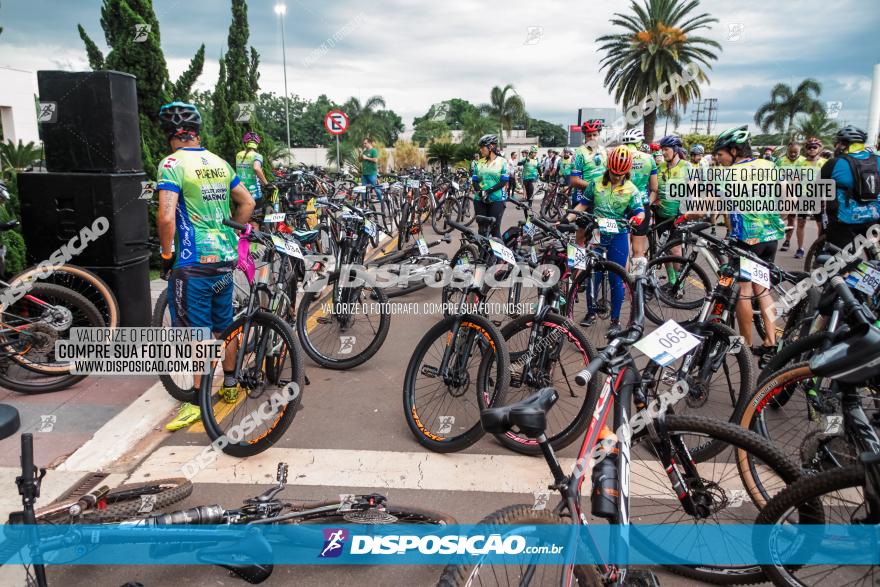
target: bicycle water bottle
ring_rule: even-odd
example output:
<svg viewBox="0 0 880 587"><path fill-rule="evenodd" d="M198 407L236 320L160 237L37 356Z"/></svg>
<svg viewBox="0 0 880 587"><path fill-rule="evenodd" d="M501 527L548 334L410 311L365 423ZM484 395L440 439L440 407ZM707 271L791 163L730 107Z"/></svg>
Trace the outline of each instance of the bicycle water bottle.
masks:
<svg viewBox="0 0 880 587"><path fill-rule="evenodd" d="M618 514L617 502L619 498L618 471L619 449L616 435L605 426L600 433L600 441L605 448L604 457L594 467L592 473L592 492L591 499L593 516L605 518L615 518Z"/></svg>

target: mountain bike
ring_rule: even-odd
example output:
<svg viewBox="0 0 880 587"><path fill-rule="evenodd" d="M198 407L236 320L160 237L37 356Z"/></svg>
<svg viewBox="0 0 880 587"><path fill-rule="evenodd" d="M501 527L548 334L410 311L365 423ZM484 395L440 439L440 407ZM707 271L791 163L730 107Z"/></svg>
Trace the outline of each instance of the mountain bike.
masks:
<svg viewBox="0 0 880 587"><path fill-rule="evenodd" d="M367 283L357 275L356 266L363 265L368 246L377 247L379 229L371 219L378 213L368 210L361 210L351 205L338 205L329 200L319 199L319 204L329 208L339 215L331 220L338 234L338 251L333 269L309 284L297 310L296 325L299 338L307 355L322 367L339 370L349 369L362 364L376 354L384 343L390 329L391 318L387 302L388 298L383 288Z"/></svg>
<svg viewBox="0 0 880 587"><path fill-rule="evenodd" d="M578 384L585 387L601 372L601 385L589 392L587 413L592 415L572 472L566 476L546 435L547 417L560 395L550 387L514 404L482 410L481 423L487 432L501 435L514 428L537 442L552 474L551 490L559 493L561 499L551 511L520 505L501 509L480 522L493 525L493 532L522 534L537 525L553 524L583 525L589 537L589 514L629 529L628 537L612 543L612 556L618 560L631 548L640 549L647 555L683 562L668 568L689 577L710 582L748 582L764 580L759 566L733 567L685 562L697 558L701 545L643 543L637 524L690 524L751 523L754 513L786 485L798 479L799 469L767 441L734 425L701 417L672 415L661 404L653 416L640 411L637 419L629 416L637 374L627 348L640 339L643 331L643 277L635 278L635 314L631 325L610 342L577 377ZM624 565L605 561L594 542L581 542L579 529L574 527L564 553L587 552L602 563L596 565L576 564L572 558L559 565L538 564L535 555L525 554L515 564L486 566L478 557L446 566L439 585L497 584L502 585L581 585L624 584L633 573ZM697 437L725 447L709 461L695 463L686 447ZM590 468L590 511L583 510L580 489ZM761 483L754 483L755 471L743 463L762 467ZM634 432L635 422L640 421L641 429Z"/></svg>
<svg viewBox="0 0 880 587"><path fill-rule="evenodd" d="M302 524L332 525L347 524L369 525L406 524L453 525L457 520L444 514L419 508L390 504L385 496L377 494L340 496L338 500L296 504L280 495L287 489L288 465L278 462L275 484L258 495L244 500L241 507L228 509L218 505L203 505L166 513L158 511L191 495L193 485L185 479L154 480L123 485L112 489L102 486L81 495L60 498L47 507L34 509L46 469L36 469L33 462L32 435L22 434L22 474L16 479L24 510L10 514L8 535L0 543L0 564L4 564L23 548L34 562L33 571L26 565L29 584L45 587L47 583L44 566L38 561L54 551L76 549L79 557L102 544L116 544L111 537L104 542L93 532L83 533L76 528L81 525L127 528L136 530L119 539L123 542L149 544L151 556L159 558L167 554L196 549L214 556L206 558L251 584L262 583L272 574L273 565L262 561L251 562L239 549L212 551L214 546L245 538L236 532L238 526ZM149 528L161 529L179 525L206 526L205 531L180 534L170 544L162 535L149 532ZM34 529L39 525L51 525L55 531L48 535L38 535ZM265 556L271 556L271 547L266 543ZM321 532L316 532L316 539L321 539Z"/></svg>
<svg viewBox="0 0 880 587"><path fill-rule="evenodd" d="M791 558L806 560L818 553L842 560L856 548L876 552L876 541L857 543L844 537L819 540L804 540L793 523L808 528L818 525L835 525L831 533L843 534L847 526L876 527L880 522L880 406L877 393L880 388L880 329L864 324L837 344L813 357L809 362L798 364L774 376L774 382L781 383L811 377L829 379L836 406L822 415L823 426L803 452L810 470L819 472L804 477L771 499L757 516L756 524L779 526L768 534L769 543L755 545L775 561L763 567L768 577L777 585L821 585L834 584L876 585L880 576L880 566L849 566L838 564L789 564ZM858 389L866 386L873 391L873 398Z"/></svg>
<svg viewBox="0 0 880 587"><path fill-rule="evenodd" d="M473 312L474 308L469 300L480 297L479 287L472 283L464 288L464 294L454 302L445 302L454 306L449 315L429 329L417 345L410 359L405 373L403 393L404 415L411 432L420 444L436 452L455 452L471 446L484 435L478 420L480 409L502 402L510 381L510 357L504 340L493 323L478 313ZM468 234L476 240L482 239L464 226L450 221L454 228ZM465 282L471 283L466 275Z"/></svg>
<svg viewBox="0 0 880 587"><path fill-rule="evenodd" d="M244 313L233 321L219 337L222 360L211 362L199 385L199 403L202 421L212 442L222 438L228 442L221 445L224 452L233 456L248 456L260 453L279 441L293 421L301 399L304 382L304 373L300 346L289 325L275 313L261 309L261 293L272 299L272 293L267 284L255 279L253 271L247 271L250 289ZM278 254L300 259L302 254L295 240L252 230L250 226L226 219L223 224L243 232L241 238L251 242L259 242L266 247L269 263ZM231 362L234 366L235 388L223 385L224 371L230 371ZM287 300L294 299L295 291Z"/></svg>

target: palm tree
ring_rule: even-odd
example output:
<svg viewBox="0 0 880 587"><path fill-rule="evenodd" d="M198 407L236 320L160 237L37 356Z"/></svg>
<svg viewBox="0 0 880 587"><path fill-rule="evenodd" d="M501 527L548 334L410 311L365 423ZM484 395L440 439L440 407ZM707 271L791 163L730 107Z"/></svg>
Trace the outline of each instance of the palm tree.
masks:
<svg viewBox="0 0 880 587"><path fill-rule="evenodd" d="M343 105L342 109L348 117L350 122L350 129L348 133L353 141L358 144L362 141L364 137L377 135L381 133L383 129L382 121L375 116L376 112L380 109L384 109L386 105L384 98L378 94L370 97L362 104L358 98L354 97L349 98Z"/></svg>
<svg viewBox="0 0 880 587"><path fill-rule="evenodd" d="M452 143L448 141L434 141L429 146L427 152L427 161L430 163L436 162L440 164L442 170L445 172L449 164L456 160L458 153L458 145Z"/></svg>
<svg viewBox="0 0 880 587"><path fill-rule="evenodd" d="M498 128L498 119L493 116L484 116L478 111L469 111L462 115L462 128L463 132L462 143L476 144L482 135L496 132Z"/></svg>
<svg viewBox="0 0 880 587"><path fill-rule="evenodd" d="M691 79L690 83L680 84L665 91L673 91L672 96L663 102L666 109L679 108L684 109L691 100L700 98L699 83L708 79L704 68L711 69L710 61L718 58L711 48L722 48L716 41L693 34L718 20L705 13L695 15L691 14L699 5L699 0L645 0L642 6L633 0L630 7L633 14L615 14L610 23L622 28L626 32L598 37L600 49L606 52L601 62L601 69L608 69L604 81L605 87L614 93L615 100L623 106L625 111L657 93L676 76ZM647 140L652 141L658 113L655 107L644 115L643 128ZM686 67L695 73L687 74Z"/></svg>
<svg viewBox="0 0 880 587"><path fill-rule="evenodd" d="M805 138L814 137L822 139L827 139L831 137L839 130L839 126L836 121L828 118L825 111L820 109L808 115L804 115L798 119L796 127L797 133Z"/></svg>
<svg viewBox="0 0 880 587"><path fill-rule="evenodd" d="M503 130L511 131L514 121L523 118L526 114L524 102L521 97L517 94L512 84L507 84L502 88L497 86L493 87L490 93L490 102L479 107L481 112L497 119L500 123L501 132L499 136L499 141L503 141Z"/></svg>
<svg viewBox="0 0 880 587"><path fill-rule="evenodd" d="M774 127L780 132L789 133L796 116L801 113L810 114L822 111L822 105L817 99L821 91L821 84L813 78L807 78L800 83L794 91L786 83L778 83L772 88L769 101L761 105L757 110L754 117L755 122L765 134L770 127Z"/></svg>

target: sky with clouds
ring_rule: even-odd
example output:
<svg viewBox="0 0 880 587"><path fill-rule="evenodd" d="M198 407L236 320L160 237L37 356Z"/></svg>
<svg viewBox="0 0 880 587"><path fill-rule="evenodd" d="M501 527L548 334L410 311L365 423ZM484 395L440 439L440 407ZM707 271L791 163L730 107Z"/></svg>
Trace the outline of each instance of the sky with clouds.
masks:
<svg viewBox="0 0 880 587"><path fill-rule="evenodd" d="M609 21L614 12L628 12L628 1L573 2L509 0L505 2L384 0L378 2L283 0L287 6L285 30L289 92L311 99L323 93L340 102L351 96L383 95L389 107L401 115L407 127L433 103L458 96L478 104L487 101L491 86L513 83L532 116L563 124L575 123L579 107L614 107L614 101L602 84L597 37L615 31ZM880 6L869 0L702 1L700 9L719 19L704 35L723 45L702 96L719 99L718 125L750 124L756 107L768 99L771 86L780 81L794 86L806 77L815 77L823 86L822 99L844 103L838 119L865 127L873 65L880 61ZM79 22L103 49L99 0L0 0L0 65L33 71L41 69L87 69L86 55L75 27ZM179 75L201 42L206 44L207 64L197 86L209 90L215 83L231 17L229 0L152 0L161 26L161 39L172 77ZM251 43L261 53L261 85L264 90L283 92L281 32L273 0L249 0ZM314 52L335 35L338 40L325 52ZM682 131L691 129L690 111L683 116Z"/></svg>

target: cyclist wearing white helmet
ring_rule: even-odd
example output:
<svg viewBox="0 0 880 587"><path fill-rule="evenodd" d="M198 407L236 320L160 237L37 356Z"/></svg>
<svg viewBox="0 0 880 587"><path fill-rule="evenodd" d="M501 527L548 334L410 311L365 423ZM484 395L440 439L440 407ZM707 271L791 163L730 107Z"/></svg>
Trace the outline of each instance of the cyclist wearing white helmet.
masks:
<svg viewBox="0 0 880 587"><path fill-rule="evenodd" d="M633 163L631 171L631 181L640 191L641 204L645 211L645 221L631 230L632 268L634 273L639 273L647 264L646 256L648 247L647 233L650 229L650 203L656 196L658 189L658 167L654 158L641 150L644 140L644 135L641 129L632 128L625 131L621 137L621 141L633 155Z"/></svg>

